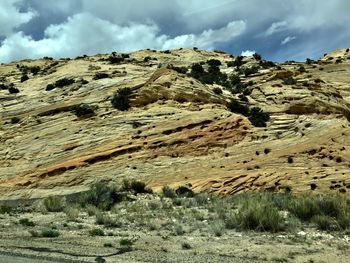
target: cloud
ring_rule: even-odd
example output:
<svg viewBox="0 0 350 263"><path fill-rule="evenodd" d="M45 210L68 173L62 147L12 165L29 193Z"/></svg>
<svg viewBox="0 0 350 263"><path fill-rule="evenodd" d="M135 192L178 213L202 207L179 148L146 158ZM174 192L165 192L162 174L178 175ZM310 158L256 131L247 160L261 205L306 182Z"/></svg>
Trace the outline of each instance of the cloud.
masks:
<svg viewBox="0 0 350 263"><path fill-rule="evenodd" d="M144 24L132 23L128 25L121 26L99 18L87 13L74 15L64 23L57 25L51 25L45 31L43 40L34 40L31 36L25 35L22 31L10 36L4 40L0 48L0 61L7 62L20 59L24 57L31 58L39 58L44 56L61 57L72 57L83 54L88 54L105 53L113 51L117 51L128 52L146 48L163 49L168 49L180 47L191 47L195 46L205 49L212 49L216 45L214 44L231 40L243 32L246 24L242 21L234 21L229 23L224 27L217 29L209 29L204 31L200 34L185 34L172 38L167 35L161 33L157 25L153 24Z"/></svg>
<svg viewBox="0 0 350 263"><path fill-rule="evenodd" d="M73 0L0 0L0 59L4 61L29 57L37 57L43 54L63 57L106 52L112 49L123 51L139 48L160 48L168 49L182 45L187 47L194 46L221 49L234 54L238 54L243 50L255 50L265 58L272 60L297 60L303 55L313 58L338 47L350 46L350 32L347 25L350 24L350 17L347 12L350 8L350 1L344 0L321 1L317 0L265 0L262 7L261 0L219 0L213 1L191 0L175 0L171 1L157 0L142 1L138 0ZM297 36L299 41L292 41L293 36ZM98 31L96 24L101 27ZM91 20L85 19L89 15ZM135 37L136 32L140 37Z"/></svg>
<svg viewBox="0 0 350 263"><path fill-rule="evenodd" d="M296 39L296 37L294 36L287 36L286 38L281 41L281 45L284 45Z"/></svg>
<svg viewBox="0 0 350 263"><path fill-rule="evenodd" d="M251 56L255 54L256 52L257 51L247 50L246 51L242 51L241 54L241 56Z"/></svg>
<svg viewBox="0 0 350 263"><path fill-rule="evenodd" d="M272 23L270 27L266 30L265 35L268 36L269 36L282 31L286 29L287 27L287 22L285 21L278 21L280 22L276 22Z"/></svg>
<svg viewBox="0 0 350 263"><path fill-rule="evenodd" d="M25 12L21 12L19 6L24 1L20 0L1 0L0 3L0 36L5 36L9 35L14 32L12 31L21 25L26 23L30 21L36 14L33 10L29 10Z"/></svg>

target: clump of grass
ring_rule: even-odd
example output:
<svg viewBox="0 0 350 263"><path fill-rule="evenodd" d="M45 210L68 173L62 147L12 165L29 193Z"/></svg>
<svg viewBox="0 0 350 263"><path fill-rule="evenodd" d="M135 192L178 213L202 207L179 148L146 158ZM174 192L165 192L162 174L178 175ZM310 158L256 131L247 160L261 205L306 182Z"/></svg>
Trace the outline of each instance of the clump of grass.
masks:
<svg viewBox="0 0 350 263"><path fill-rule="evenodd" d="M50 212L59 212L63 211L64 207L64 202L63 198L56 196L51 196L45 199L44 200L44 205L47 211Z"/></svg>
<svg viewBox="0 0 350 263"><path fill-rule="evenodd" d="M177 223L177 224L174 225L174 233L177 235L183 235L185 232L184 228L182 224Z"/></svg>
<svg viewBox="0 0 350 263"><path fill-rule="evenodd" d="M181 245L182 249L187 250L191 249L192 247L189 243L185 242L184 241Z"/></svg>
<svg viewBox="0 0 350 263"><path fill-rule="evenodd" d="M109 227L119 227L120 225L120 224L116 219L111 217L111 216L106 213L105 213L100 212L95 215L95 220L96 224L103 225Z"/></svg>
<svg viewBox="0 0 350 263"><path fill-rule="evenodd" d="M69 206L64 209L64 213L65 213L69 221L77 221L79 217L80 210L78 206Z"/></svg>
<svg viewBox="0 0 350 263"><path fill-rule="evenodd" d="M319 230L323 230L327 231L332 230L336 230L338 229L336 220L333 218L329 216L323 215L317 215L313 217L312 220L316 225Z"/></svg>
<svg viewBox="0 0 350 263"><path fill-rule="evenodd" d="M104 233L103 229L99 228L94 228L90 230L89 233L90 236L105 236L105 231Z"/></svg>
<svg viewBox="0 0 350 263"><path fill-rule="evenodd" d="M225 230L225 223L223 221L219 220L214 220L209 226L210 230L215 236L219 237L223 235Z"/></svg>
<svg viewBox="0 0 350 263"><path fill-rule="evenodd" d="M22 226L27 226L31 227L35 226L35 223L27 218L23 218L19 220L19 224L24 225Z"/></svg>

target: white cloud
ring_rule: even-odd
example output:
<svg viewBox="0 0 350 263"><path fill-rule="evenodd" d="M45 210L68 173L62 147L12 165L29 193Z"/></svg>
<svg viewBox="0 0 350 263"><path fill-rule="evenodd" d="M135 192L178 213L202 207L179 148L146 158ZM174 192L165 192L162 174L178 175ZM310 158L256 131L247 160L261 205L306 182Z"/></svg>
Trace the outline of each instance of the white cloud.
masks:
<svg viewBox="0 0 350 263"><path fill-rule="evenodd" d="M241 54L241 56L251 56L255 54L256 52L257 51L247 50L246 51L242 51Z"/></svg>
<svg viewBox="0 0 350 263"><path fill-rule="evenodd" d="M294 36L287 36L286 38L281 41L281 45L284 45L296 39L296 37Z"/></svg>
<svg viewBox="0 0 350 263"><path fill-rule="evenodd" d="M11 34L15 28L30 21L36 14L34 11L30 10L26 12L20 12L19 6L22 2L23 4L23 0L1 0L0 3L0 36L6 36Z"/></svg>
<svg viewBox="0 0 350 263"><path fill-rule="evenodd" d="M12 35L5 39L0 47L0 62L7 62L24 58L37 58L45 56L60 57L71 57L83 54L91 54L117 51L128 52L146 48L163 49L167 49L181 47L191 47L196 46L200 48L207 49L214 48L215 43L223 42L231 40L243 32L245 28L245 23L241 21L234 21L229 23L224 27L215 30L211 29L203 31L201 34L188 34L177 36L173 38L161 33L156 24L132 24L121 26L99 18L87 13L75 15L62 24L49 26L45 31L45 37L40 40L35 40L31 37L25 35L21 32Z"/></svg>
<svg viewBox="0 0 350 263"><path fill-rule="evenodd" d="M287 22L285 21L278 21L280 22L276 22L272 23L270 27L266 30L265 35L268 36L272 35L278 32L280 32L286 29L287 27Z"/></svg>

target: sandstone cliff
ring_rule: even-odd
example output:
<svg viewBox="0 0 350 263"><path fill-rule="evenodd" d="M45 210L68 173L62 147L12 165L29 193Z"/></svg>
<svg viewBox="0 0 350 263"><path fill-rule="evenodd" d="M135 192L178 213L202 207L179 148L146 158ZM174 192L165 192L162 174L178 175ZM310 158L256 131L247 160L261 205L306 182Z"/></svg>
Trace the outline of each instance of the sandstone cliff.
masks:
<svg viewBox="0 0 350 263"><path fill-rule="evenodd" d="M86 190L91 183L100 179L117 183L126 178L133 178L144 181L156 191L166 184L173 187L188 184L195 190L231 194L249 190L256 191L266 190L299 193L306 191L348 193L350 189L350 124L350 53L348 49L342 49L329 53L319 60L306 63L289 62L263 68L260 62L252 57L245 57L243 67L259 66L259 71L248 76L240 75L242 82L249 85L246 97L251 108L256 106L271 114L266 127L254 127L246 116L228 111L226 103L240 95L221 87L223 94L214 91L218 84L209 85L178 71L173 67L189 67L193 64L215 59L221 61L220 70L228 75L239 74L235 68L226 64L236 58L222 52L181 49L163 52L148 50L133 52L116 63L110 59L112 55L85 56L70 60L65 59L55 60L48 58L33 61L25 60L0 66L0 195L2 200L25 198L37 198L53 195L66 195ZM130 108L127 112L112 108L111 99L114 93L123 88L131 88ZM95 107L95 116L77 117L72 109L83 103ZM46 88L61 79L71 79L75 82L58 88Z"/></svg>

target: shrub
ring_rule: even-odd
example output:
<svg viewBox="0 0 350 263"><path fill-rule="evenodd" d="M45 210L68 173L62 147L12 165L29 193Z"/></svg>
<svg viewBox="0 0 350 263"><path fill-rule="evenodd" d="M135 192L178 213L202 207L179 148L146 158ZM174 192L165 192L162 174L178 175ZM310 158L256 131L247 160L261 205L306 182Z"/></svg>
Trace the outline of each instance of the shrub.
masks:
<svg viewBox="0 0 350 263"><path fill-rule="evenodd" d="M109 78L109 74L101 72L97 72L94 76L93 79L96 80L105 78Z"/></svg>
<svg viewBox="0 0 350 263"><path fill-rule="evenodd" d="M90 236L105 236L105 234L103 230L104 229L98 228L94 228L90 230L89 233Z"/></svg>
<svg viewBox="0 0 350 263"><path fill-rule="evenodd" d="M60 234L58 230L52 229L43 229L41 232L41 236L43 237L47 237L51 238L58 237Z"/></svg>
<svg viewBox="0 0 350 263"><path fill-rule="evenodd" d="M12 212L13 208L12 210L12 207L5 205L1 205L0 208L0 214L3 214L8 213L8 214Z"/></svg>
<svg viewBox="0 0 350 263"><path fill-rule="evenodd" d="M175 224L174 227L174 231L176 235L182 235L186 232L185 231L182 225L180 224Z"/></svg>
<svg viewBox="0 0 350 263"><path fill-rule="evenodd" d="M227 66L230 67L235 67L239 68L240 66L244 64L243 59L245 57L241 56L237 56L235 60L233 61L227 62Z"/></svg>
<svg viewBox="0 0 350 263"><path fill-rule="evenodd" d="M277 208L270 202L265 198L261 196L252 196L245 201L242 206L239 210L236 216L237 222L240 228L246 230L266 231L275 232L281 231L285 229L284 220L283 216L279 212Z"/></svg>
<svg viewBox="0 0 350 263"><path fill-rule="evenodd" d="M115 219L111 217L107 214L106 213L98 212L95 216L95 220L96 224L108 226L106 227L119 227L120 225L120 223Z"/></svg>
<svg viewBox="0 0 350 263"><path fill-rule="evenodd" d="M119 64L124 61L125 58L122 56L117 56L114 54L110 56L109 56L107 60L112 64Z"/></svg>
<svg viewBox="0 0 350 263"><path fill-rule="evenodd" d="M123 247L129 247L133 246L133 245L135 241L130 239L122 239L119 241L119 245Z"/></svg>
<svg viewBox="0 0 350 263"><path fill-rule="evenodd" d="M260 54L256 53L254 53L253 56L255 60L261 61L262 60L262 56Z"/></svg>
<svg viewBox="0 0 350 263"><path fill-rule="evenodd" d="M131 191L135 193L133 194L146 193L152 193L152 190L149 188L147 188L145 183L141 181L134 180L128 181L130 180L123 180L123 185L121 189L122 190L127 191Z"/></svg>
<svg viewBox="0 0 350 263"><path fill-rule="evenodd" d="M20 122L20 118L16 117L12 117L11 120L11 124L16 124Z"/></svg>
<svg viewBox="0 0 350 263"><path fill-rule="evenodd" d="M233 99L228 103L227 108L232 112L242 114L242 115L247 116L249 112L249 107L246 105L242 104L236 100L234 99Z"/></svg>
<svg viewBox="0 0 350 263"><path fill-rule="evenodd" d="M55 87L59 88L71 85L71 84L75 83L74 79L64 78L57 80L54 85Z"/></svg>
<svg viewBox="0 0 350 263"><path fill-rule="evenodd" d="M188 68L186 67L178 67L172 66L171 68L179 73L184 74L186 74L188 70Z"/></svg>
<svg viewBox="0 0 350 263"><path fill-rule="evenodd" d="M176 193L175 193L174 189L173 189L168 186L164 186L162 189L162 195L165 197L172 198L176 197Z"/></svg>
<svg viewBox="0 0 350 263"><path fill-rule="evenodd" d="M266 127L266 123L270 118L268 113L263 112L261 108L257 107L254 107L250 110L249 115L250 115L248 118L251 123L256 127Z"/></svg>
<svg viewBox="0 0 350 263"><path fill-rule="evenodd" d="M315 203L315 198L311 196L302 196L304 197L299 197L294 199L290 202L288 210L293 214L300 219L304 221L309 221L313 217L320 214L319 208L316 202Z"/></svg>
<svg viewBox="0 0 350 263"><path fill-rule="evenodd" d="M53 84L48 84L46 87L46 91L49 91L55 89L55 85Z"/></svg>
<svg viewBox="0 0 350 263"><path fill-rule="evenodd" d="M187 186L179 186L175 191L178 196L185 197L192 197L194 196L194 192Z"/></svg>
<svg viewBox="0 0 350 263"><path fill-rule="evenodd" d="M253 66L249 67L241 68L239 72L242 74L244 74L246 77L256 73L258 72L259 68L258 66Z"/></svg>
<svg viewBox="0 0 350 263"><path fill-rule="evenodd" d="M35 223L27 218L24 218L19 220L19 224L24 225L22 226L27 226L31 227L35 226Z"/></svg>
<svg viewBox="0 0 350 263"><path fill-rule="evenodd" d="M222 95L223 93L222 89L218 87L215 87L213 90L213 92L217 95Z"/></svg>
<svg viewBox="0 0 350 263"><path fill-rule="evenodd" d="M24 74L23 76L22 74L20 81L23 82L24 82L29 79L28 75Z"/></svg>
<svg viewBox="0 0 350 263"><path fill-rule="evenodd" d="M131 94L131 90L128 88L123 88L115 93L112 98L111 102L114 108L115 108L122 111L127 111L130 107L129 102L129 98Z"/></svg>
<svg viewBox="0 0 350 263"><path fill-rule="evenodd" d="M336 230L338 229L337 224L337 222L332 218L328 216L324 215L317 215L313 217L312 218L312 222L314 222L319 230L325 230L327 231L332 230Z"/></svg>
<svg viewBox="0 0 350 263"><path fill-rule="evenodd" d="M261 60L259 63L259 64L262 68L267 69L272 67L276 67L276 64L274 62L270 61Z"/></svg>
<svg viewBox="0 0 350 263"><path fill-rule="evenodd" d="M223 222L220 220L216 220L212 222L209 226L210 229L213 234L218 237L222 236L225 230L225 226L224 222Z"/></svg>
<svg viewBox="0 0 350 263"><path fill-rule="evenodd" d="M292 77L285 77L287 78L282 78L284 84L287 85L293 85L297 84L297 81Z"/></svg>
<svg viewBox="0 0 350 263"><path fill-rule="evenodd" d="M55 196L51 196L45 199L44 200L44 205L47 211L50 212L59 212L63 211L64 205L64 201L61 197Z"/></svg>
<svg viewBox="0 0 350 263"><path fill-rule="evenodd" d="M78 220L80 210L79 209L77 206L69 206L64 209L64 213L65 213L69 221L77 221L77 218Z"/></svg>
<svg viewBox="0 0 350 263"><path fill-rule="evenodd" d="M123 195L120 194L115 187L109 186L106 184L102 182L97 182L91 186L90 190L85 193L82 197L80 201L82 205L88 205L86 204L92 205L99 208L103 210L110 210L112 206L116 203L121 201L123 199Z"/></svg>
<svg viewBox="0 0 350 263"><path fill-rule="evenodd" d="M95 111L97 107L97 106L90 105L88 104L82 103L82 104L75 106L74 106L72 110L74 114L78 117L87 117L95 115Z"/></svg>
<svg viewBox="0 0 350 263"><path fill-rule="evenodd" d="M17 88L13 86L10 86L8 89L9 93L12 94L16 94L20 92L21 91Z"/></svg>
<svg viewBox="0 0 350 263"><path fill-rule="evenodd" d="M213 67L217 66L220 66L221 64L221 62L219 60L215 59L211 59L207 61L207 64L212 67L215 66Z"/></svg>
<svg viewBox="0 0 350 263"><path fill-rule="evenodd" d="M183 249L187 250L192 248L192 247L189 243L185 242L184 241L181 245L182 249Z"/></svg>

